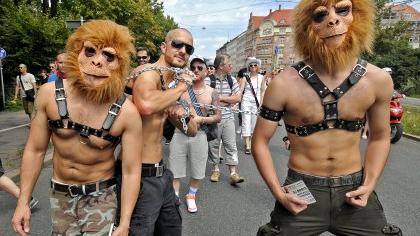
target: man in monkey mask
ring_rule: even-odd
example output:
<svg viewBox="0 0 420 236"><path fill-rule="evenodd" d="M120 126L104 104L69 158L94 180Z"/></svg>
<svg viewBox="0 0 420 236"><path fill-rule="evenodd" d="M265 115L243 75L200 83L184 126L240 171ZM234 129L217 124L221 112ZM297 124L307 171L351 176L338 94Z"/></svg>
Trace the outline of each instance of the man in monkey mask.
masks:
<svg viewBox="0 0 420 236"><path fill-rule="evenodd" d="M302 0L296 8L294 17L295 47L304 60L281 72L267 89L252 141L252 149L257 166L263 178L277 201L270 222L259 229L258 235L318 235L326 231L339 235L397 235L401 233L398 227L388 225L381 205L374 190L386 163L390 147L389 106L393 85L389 75L379 68L359 58L362 51L370 52L373 43L375 10L374 1L368 0ZM283 115L291 145L288 175L283 187L278 180L269 150L268 144L276 129L278 122ZM370 135L363 163L360 154L360 132L366 112L370 125ZM301 179L307 187L301 185L295 192L293 188ZM314 199L309 197L309 192L313 195Z"/></svg>
<svg viewBox="0 0 420 236"><path fill-rule="evenodd" d="M80 26L69 38L66 47L66 56L64 68L66 80L59 79L52 83L45 84L40 90L35 105L37 111L33 116L29 137L24 151L21 169L21 192L12 222L15 231L22 235L30 234L30 210L28 204L32 192L42 167L42 163L51 135L54 146L50 201L52 221L52 235L109 235L115 218L117 203L115 191L116 180L114 176L115 160L113 155L116 145L121 142L123 147L122 160L123 183L120 224L111 235L127 235L131 216L139 191L142 141L141 134L141 119L135 107L123 94L124 79L127 75L130 55L134 52L133 39L127 27L121 26L109 20L94 20Z"/></svg>

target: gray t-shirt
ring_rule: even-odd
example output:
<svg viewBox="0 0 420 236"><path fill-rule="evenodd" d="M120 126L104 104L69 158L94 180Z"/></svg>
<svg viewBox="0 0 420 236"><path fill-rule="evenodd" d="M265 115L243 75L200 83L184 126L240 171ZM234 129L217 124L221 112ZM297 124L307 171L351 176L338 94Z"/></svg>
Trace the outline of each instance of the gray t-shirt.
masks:
<svg viewBox="0 0 420 236"><path fill-rule="evenodd" d="M28 90L33 89L33 84L37 83L36 82L35 76L30 73L26 73L26 74L21 76L22 83L20 82L19 77L18 75L16 78L16 83L19 85L20 89L20 93L21 97L26 97L24 90ZM23 82L23 87L25 88L22 88L22 84Z"/></svg>
<svg viewBox="0 0 420 236"><path fill-rule="evenodd" d="M238 84L236 80L232 75L232 83L233 81L232 89L231 89L227 80L227 76L222 80L216 77L216 82L215 89L219 94L219 96L230 96L239 92L240 92L240 89ZM232 112L223 110L221 111L222 119L233 118L234 116ZM209 77L205 78L205 83L210 86L211 82L211 80ZM225 107L231 108L233 106L229 104L224 106Z"/></svg>

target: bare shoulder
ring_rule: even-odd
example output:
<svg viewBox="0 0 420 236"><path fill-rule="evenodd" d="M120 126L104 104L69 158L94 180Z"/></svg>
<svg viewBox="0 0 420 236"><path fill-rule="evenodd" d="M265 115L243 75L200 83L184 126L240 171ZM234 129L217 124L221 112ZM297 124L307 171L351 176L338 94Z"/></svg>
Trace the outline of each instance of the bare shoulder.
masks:
<svg viewBox="0 0 420 236"><path fill-rule="evenodd" d="M267 88L265 94L263 104L268 107L272 109L281 110L285 109L290 98L294 93L294 88L298 86L297 83L300 82L298 73L293 68L289 67L284 70L275 77Z"/></svg>
<svg viewBox="0 0 420 236"><path fill-rule="evenodd" d="M125 125L132 127L137 126L137 124L141 124L141 117L136 107L132 101L128 99L126 99L122 106L121 111L119 116L120 120L122 120Z"/></svg>
<svg viewBox="0 0 420 236"><path fill-rule="evenodd" d="M39 105L45 105L51 100L55 97L55 83L51 82L47 83L46 83L39 87L38 91L37 92L37 98L36 98L38 106Z"/></svg>
<svg viewBox="0 0 420 236"><path fill-rule="evenodd" d="M366 75L365 75L369 82L370 84L371 82L376 91L378 95L385 94L385 96L390 95L392 92L393 88L393 84L392 77L387 72L380 68L374 65L369 63L367 66L367 71Z"/></svg>

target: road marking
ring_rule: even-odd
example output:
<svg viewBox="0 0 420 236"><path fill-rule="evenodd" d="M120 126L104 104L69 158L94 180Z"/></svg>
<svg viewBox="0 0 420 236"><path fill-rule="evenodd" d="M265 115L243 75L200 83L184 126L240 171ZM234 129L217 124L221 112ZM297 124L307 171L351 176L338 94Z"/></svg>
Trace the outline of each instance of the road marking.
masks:
<svg viewBox="0 0 420 236"><path fill-rule="evenodd" d="M0 133L2 133L15 129L21 128L29 125L31 123L29 123L21 125L8 128L0 130Z"/></svg>

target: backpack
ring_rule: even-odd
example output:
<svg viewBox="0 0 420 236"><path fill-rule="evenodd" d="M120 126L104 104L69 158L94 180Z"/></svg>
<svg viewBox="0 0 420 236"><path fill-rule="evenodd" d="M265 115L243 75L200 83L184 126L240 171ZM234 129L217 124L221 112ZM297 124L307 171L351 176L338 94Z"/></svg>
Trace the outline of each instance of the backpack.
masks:
<svg viewBox="0 0 420 236"><path fill-rule="evenodd" d="M210 87L215 88L216 86L216 79L215 75L211 74L213 75L208 76L210 77ZM231 90L232 90L233 84L233 80L231 75L229 73L227 76L227 81Z"/></svg>

